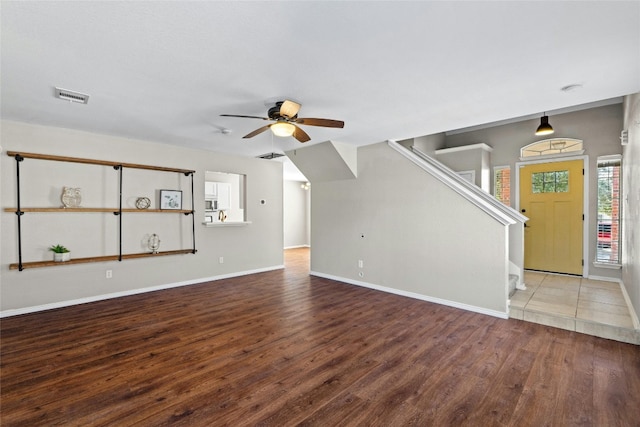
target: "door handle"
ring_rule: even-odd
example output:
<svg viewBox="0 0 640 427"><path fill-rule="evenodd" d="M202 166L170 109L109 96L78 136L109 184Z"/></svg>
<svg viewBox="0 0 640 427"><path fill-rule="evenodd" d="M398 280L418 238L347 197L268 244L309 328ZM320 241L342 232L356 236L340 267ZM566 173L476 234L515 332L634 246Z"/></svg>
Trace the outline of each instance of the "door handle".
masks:
<svg viewBox="0 0 640 427"><path fill-rule="evenodd" d="M526 209L522 209L521 212L524 213L526 212Z"/></svg>

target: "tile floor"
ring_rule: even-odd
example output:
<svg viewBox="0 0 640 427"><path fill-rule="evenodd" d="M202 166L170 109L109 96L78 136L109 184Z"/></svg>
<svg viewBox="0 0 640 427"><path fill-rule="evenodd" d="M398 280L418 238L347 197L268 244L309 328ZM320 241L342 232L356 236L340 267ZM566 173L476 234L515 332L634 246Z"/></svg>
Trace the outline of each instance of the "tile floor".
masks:
<svg viewBox="0 0 640 427"><path fill-rule="evenodd" d="M633 321L620 287L619 283L592 280L579 277L526 271L524 280L527 290L517 290L511 298L510 307L510 317L596 336L640 345L640 330L634 329Z"/></svg>

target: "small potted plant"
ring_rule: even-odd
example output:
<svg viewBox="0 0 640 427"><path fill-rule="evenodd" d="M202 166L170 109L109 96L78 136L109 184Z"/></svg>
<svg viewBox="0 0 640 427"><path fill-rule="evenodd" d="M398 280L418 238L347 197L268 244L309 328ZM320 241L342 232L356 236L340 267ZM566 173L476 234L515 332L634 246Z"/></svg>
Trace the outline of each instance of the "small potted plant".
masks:
<svg viewBox="0 0 640 427"><path fill-rule="evenodd" d="M70 250L63 246L64 245L56 244L58 245L54 245L49 248L54 254L54 261L58 262L69 261L70 259Z"/></svg>

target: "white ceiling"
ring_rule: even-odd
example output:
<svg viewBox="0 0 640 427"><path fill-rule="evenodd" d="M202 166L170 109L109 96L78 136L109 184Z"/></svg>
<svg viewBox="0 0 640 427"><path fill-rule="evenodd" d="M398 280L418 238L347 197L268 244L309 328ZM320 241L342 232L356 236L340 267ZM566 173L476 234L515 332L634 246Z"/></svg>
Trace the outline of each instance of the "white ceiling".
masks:
<svg viewBox="0 0 640 427"><path fill-rule="evenodd" d="M299 116L345 120L345 129L304 128L311 137L310 144L331 140L360 146L390 139L403 139L532 115L640 92L640 1L487 2L429 1L285 1L223 1L171 2L149 1L34 2L1 1L1 118L91 131L249 156L299 147L294 138L274 138L269 131L246 141L241 137L266 123L260 120L219 117L223 113L265 116L268 103L287 98L303 104ZM53 98L54 86L90 94L88 105L72 104ZM560 88L573 83L583 87L566 93Z"/></svg>

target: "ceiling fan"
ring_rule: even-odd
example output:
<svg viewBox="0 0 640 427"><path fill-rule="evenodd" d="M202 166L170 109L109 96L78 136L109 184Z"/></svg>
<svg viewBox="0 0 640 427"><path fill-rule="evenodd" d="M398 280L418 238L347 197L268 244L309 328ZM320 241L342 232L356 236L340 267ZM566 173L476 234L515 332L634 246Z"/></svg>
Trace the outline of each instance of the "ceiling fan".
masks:
<svg viewBox="0 0 640 427"><path fill-rule="evenodd" d="M335 128L344 128L344 121L318 118L300 118L297 116L302 104L288 100L276 102L275 106L271 107L268 111L268 118L264 117L243 115L221 114L221 116L229 117L252 118L264 120L275 121L274 123L264 126L244 136L243 138L251 138L269 129L277 136L292 136L302 143L309 141L310 139L309 135L296 124Z"/></svg>

